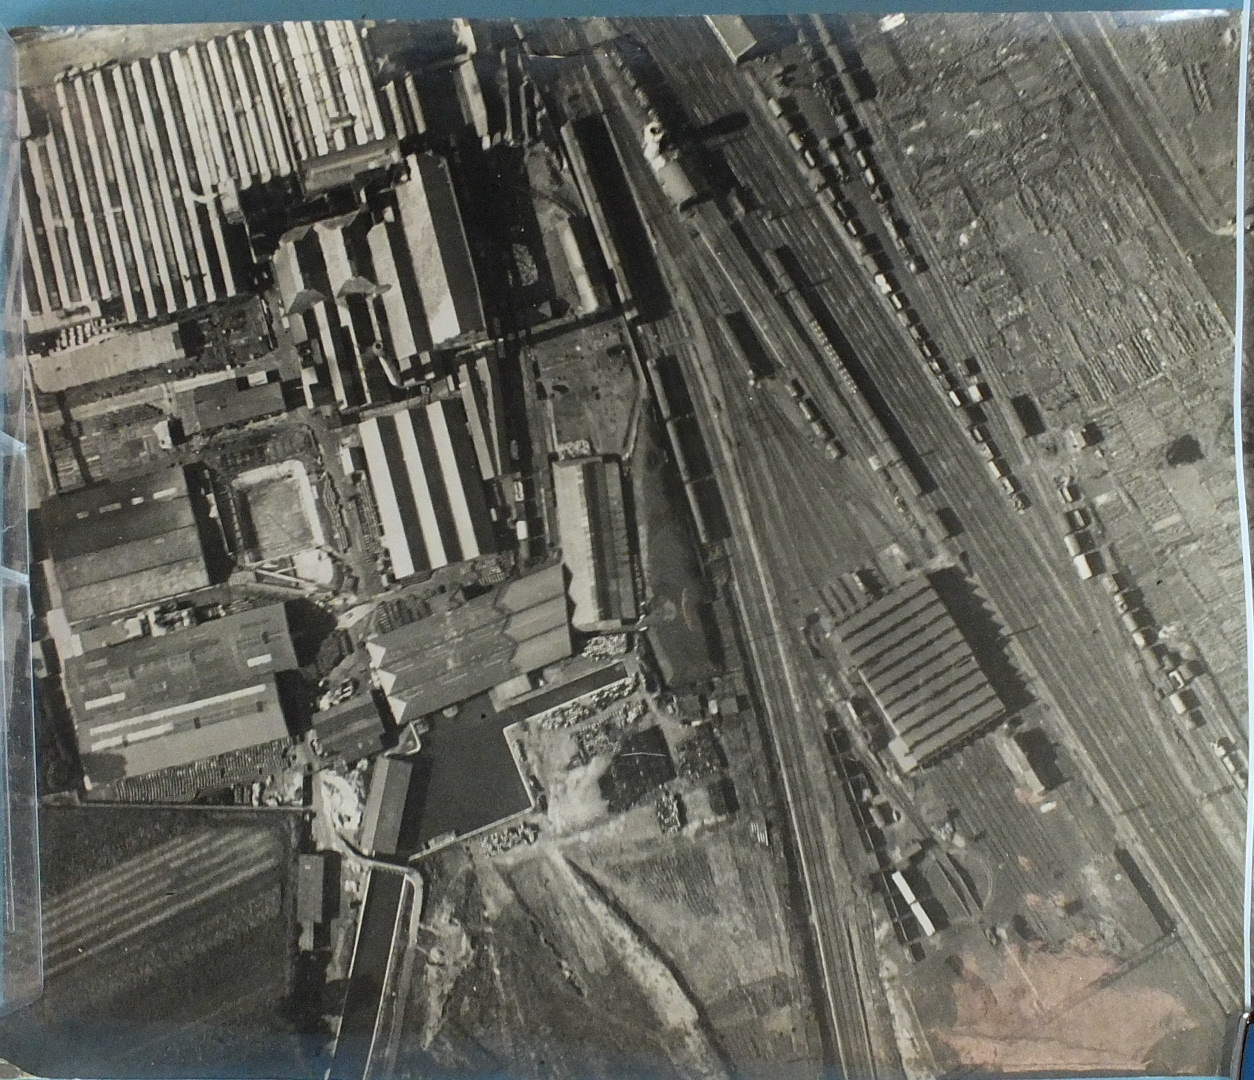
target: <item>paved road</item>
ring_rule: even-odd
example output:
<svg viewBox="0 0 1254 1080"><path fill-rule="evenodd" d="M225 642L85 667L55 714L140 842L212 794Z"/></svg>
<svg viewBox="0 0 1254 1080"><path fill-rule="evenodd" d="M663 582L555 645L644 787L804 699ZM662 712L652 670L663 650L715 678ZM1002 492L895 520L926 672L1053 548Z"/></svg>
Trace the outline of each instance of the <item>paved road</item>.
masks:
<svg viewBox="0 0 1254 1080"><path fill-rule="evenodd" d="M1020 518L999 493L931 380L924 376L906 340L803 183L786 143L758 111L745 76L724 62L696 20L655 39L646 23L631 26L647 42L692 115L701 123L739 108L750 119L748 129L722 144L732 169L780 209L776 222L754 221L755 234L777 229L789 241L928 464L943 498L960 516L972 566L1028 665L1039 677L1036 692L1055 702L1070 746L1095 789L1179 923L1182 939L1218 998L1230 998L1239 985L1239 814L1231 814L1222 797L1208 802L1199 814L1196 791L1215 791L1215 762L1194 757L1181 745L1129 659L1129 644L1100 588L1078 580L1061 545L1060 506L1047 478L1025 469L1022 478L1036 506ZM923 311L940 342L961 339L956 324L939 310ZM770 550L772 568L807 559L807 545L775 545ZM797 537L794 519L761 518L760 534ZM999 441L1010 446L1009 431L995 421ZM919 292L917 284L902 277L908 290Z"/></svg>

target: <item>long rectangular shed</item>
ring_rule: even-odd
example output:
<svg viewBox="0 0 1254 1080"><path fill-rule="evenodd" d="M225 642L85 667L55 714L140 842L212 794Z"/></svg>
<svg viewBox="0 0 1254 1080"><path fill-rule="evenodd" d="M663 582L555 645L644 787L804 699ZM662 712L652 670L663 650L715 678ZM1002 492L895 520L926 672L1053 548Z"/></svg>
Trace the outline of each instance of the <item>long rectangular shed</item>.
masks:
<svg viewBox="0 0 1254 1080"><path fill-rule="evenodd" d="M635 620L637 612L621 469L616 459L595 457L556 462L553 466L553 482L563 562L570 574L569 591L573 604L572 624L581 631L610 630Z"/></svg>

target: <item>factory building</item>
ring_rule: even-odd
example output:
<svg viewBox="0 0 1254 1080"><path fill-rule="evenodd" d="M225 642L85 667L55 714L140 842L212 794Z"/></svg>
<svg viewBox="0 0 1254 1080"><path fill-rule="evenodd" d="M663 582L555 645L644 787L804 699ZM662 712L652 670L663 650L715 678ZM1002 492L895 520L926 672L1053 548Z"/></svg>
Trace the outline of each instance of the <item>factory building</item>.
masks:
<svg viewBox="0 0 1254 1080"><path fill-rule="evenodd" d="M287 738L288 734L275 675L297 668L283 604L233 614L157 637L142 637L64 660L64 683L84 771L90 786L142 775Z"/></svg>
<svg viewBox="0 0 1254 1080"><path fill-rule="evenodd" d="M572 626L586 632L617 629L636 618L636 604L621 472L617 459L590 457L556 462L553 466L553 484L556 503L557 524L563 563L571 577L567 588L573 605Z"/></svg>
<svg viewBox="0 0 1254 1080"><path fill-rule="evenodd" d="M396 854L400 844L414 767L410 762L397 758L382 756L375 760L372 767L366 803L363 810L359 844L360 849L369 856Z"/></svg>
<svg viewBox="0 0 1254 1080"><path fill-rule="evenodd" d="M924 766L998 723L1004 716L1004 708L961 631L926 576L919 576L897 587L838 625L836 631L850 661L894 734L888 748L905 772Z"/></svg>
<svg viewBox="0 0 1254 1080"><path fill-rule="evenodd" d="M403 723L454 705L512 679L538 671L573 654L562 565L555 565L504 585L447 612L414 621L366 644L377 683L386 693L397 723Z"/></svg>
<svg viewBox="0 0 1254 1080"><path fill-rule="evenodd" d="M88 486L47 500L39 508L63 610L71 623L138 607L208 586L210 579L197 512L184 468L173 467L118 481Z"/></svg>
<svg viewBox="0 0 1254 1080"><path fill-rule="evenodd" d="M45 355L35 354L30 357L31 372L36 388L46 393L56 393L94 382L160 367L185 358L186 354L176 326L166 324L123 333L81 333L65 347Z"/></svg>
<svg viewBox="0 0 1254 1080"><path fill-rule="evenodd" d="M372 695L362 694L315 713L312 718L312 725L323 753L338 755L346 762L351 763L378 753L384 749L385 731L380 711Z"/></svg>
<svg viewBox="0 0 1254 1080"><path fill-rule="evenodd" d="M427 153L408 158L408 176L387 193L377 219L363 210L288 231L281 239L272 263L284 309L296 342L316 342L320 361L325 362L337 402L346 409L388 399L392 388L410 380L432 349L480 339L486 326L477 281L447 166L440 158Z"/></svg>
<svg viewBox="0 0 1254 1080"><path fill-rule="evenodd" d="M457 386L465 411L481 474L485 481L501 476L510 470L510 457L503 399L495 356L483 353L461 363L458 368Z"/></svg>
<svg viewBox="0 0 1254 1080"><path fill-rule="evenodd" d="M192 392L192 409L196 432L210 432L223 427L245 423L281 413L285 410L283 390L275 372L262 373L256 378L227 379L195 386Z"/></svg>
<svg viewBox="0 0 1254 1080"><path fill-rule="evenodd" d="M372 417L357 426L367 472L382 530L382 538L395 578L402 579L496 550L493 525L488 508L479 460L461 400L445 399Z"/></svg>
<svg viewBox="0 0 1254 1080"><path fill-rule="evenodd" d="M344 20L257 25L147 58L69 69L48 89L26 91L20 120L23 142L21 212L27 269L28 330L41 331L98 317L132 323L185 310L237 294L249 265L240 227L240 191L288 178L320 190L347 170L360 171L396 160L395 139L384 126L359 28Z"/></svg>

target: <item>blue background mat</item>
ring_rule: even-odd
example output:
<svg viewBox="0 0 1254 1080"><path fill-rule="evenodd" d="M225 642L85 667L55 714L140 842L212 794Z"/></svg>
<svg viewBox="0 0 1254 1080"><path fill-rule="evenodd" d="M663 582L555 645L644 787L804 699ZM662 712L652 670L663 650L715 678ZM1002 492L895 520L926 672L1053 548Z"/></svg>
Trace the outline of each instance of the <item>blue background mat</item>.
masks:
<svg viewBox="0 0 1254 1080"><path fill-rule="evenodd" d="M456 16L488 18L545 18L595 14L674 15L698 15L729 6L694 0L507 0L311 0L189 0L185 2L130 0L5 0L0 3L0 25L9 26L98 24L102 23L263 21L295 19L358 18L389 19L446 18ZM1122 10L1171 9L1176 6L1150 0L1115 0L1102 4L1073 0L1022 0L1018 3L968 0L958 3L942 0L908 0L904 2L860 0L799 5L795 0L741 0L732 6L741 14L784 14L801 11L921 12L968 11ZM1239 10L1240 5L1230 2L1216 6Z"/></svg>

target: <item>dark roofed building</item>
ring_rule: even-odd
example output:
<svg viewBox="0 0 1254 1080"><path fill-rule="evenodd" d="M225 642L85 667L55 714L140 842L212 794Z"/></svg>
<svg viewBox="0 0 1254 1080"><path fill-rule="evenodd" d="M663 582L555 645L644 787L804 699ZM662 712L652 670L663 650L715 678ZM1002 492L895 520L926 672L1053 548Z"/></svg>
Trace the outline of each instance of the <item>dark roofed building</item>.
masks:
<svg viewBox="0 0 1254 1080"><path fill-rule="evenodd" d="M64 682L87 784L104 783L149 773L286 738L288 734L275 675L297 667L283 604L233 614L162 636L141 638L65 660Z"/></svg>
<svg viewBox="0 0 1254 1080"><path fill-rule="evenodd" d="M297 921L302 924L319 924L324 921L326 910L325 882L327 869L326 860L322 854L305 854L299 856L297 878Z"/></svg>
<svg viewBox="0 0 1254 1080"><path fill-rule="evenodd" d="M379 140L348 147L303 161L300 167L300 178L306 194L312 195L351 183L363 173L388 167L399 163L401 159L395 136L390 135Z"/></svg>
<svg viewBox="0 0 1254 1080"><path fill-rule="evenodd" d="M315 714L312 718L313 727L323 751L338 755L350 763L380 752L384 747L385 732L381 715L373 697L365 694L347 700Z"/></svg>
<svg viewBox="0 0 1254 1080"><path fill-rule="evenodd" d="M932 761L984 731L1002 719L1005 709L956 623L926 576L920 576L900 585L837 626L837 633L851 661L894 734L888 748L903 770L909 772Z"/></svg>
<svg viewBox="0 0 1254 1080"><path fill-rule="evenodd" d="M282 386L277 380L253 385L244 380L228 379L196 387L192 394L198 430L208 432L229 425L243 423L283 412L285 407Z"/></svg>
<svg viewBox="0 0 1254 1080"><path fill-rule="evenodd" d="M73 622L136 607L208 586L210 581L199 528L184 468L175 466L136 477L94 485L49 499L40 509L66 617Z"/></svg>
<svg viewBox="0 0 1254 1080"><path fill-rule="evenodd" d="M414 719L460 702L519 675L530 673L572 655L563 567L555 565L504 585L442 614L420 619L369 642L367 649L397 721Z"/></svg>

